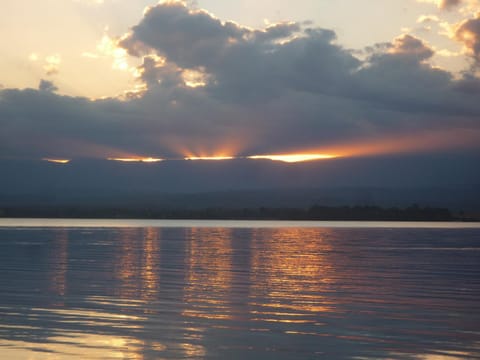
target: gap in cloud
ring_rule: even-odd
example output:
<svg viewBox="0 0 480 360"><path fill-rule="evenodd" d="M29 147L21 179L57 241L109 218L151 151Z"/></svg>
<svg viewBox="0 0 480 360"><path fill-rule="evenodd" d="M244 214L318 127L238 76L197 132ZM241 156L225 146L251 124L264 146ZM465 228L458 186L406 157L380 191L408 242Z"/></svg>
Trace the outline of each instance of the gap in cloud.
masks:
<svg viewBox="0 0 480 360"><path fill-rule="evenodd" d="M193 161L197 160L216 161L229 160L236 159L235 157L231 156L214 156L208 157L187 157L183 159L186 160L193 160Z"/></svg>
<svg viewBox="0 0 480 360"><path fill-rule="evenodd" d="M275 161L279 161L289 163L303 162L310 161L332 159L339 157L340 156L328 154L282 154L280 155L259 155L249 156L246 158L255 160L260 159L265 159Z"/></svg>
<svg viewBox="0 0 480 360"><path fill-rule="evenodd" d="M67 164L72 160L70 159L58 159L48 158L44 158L41 160L53 163L62 164Z"/></svg>
<svg viewBox="0 0 480 360"><path fill-rule="evenodd" d="M135 162L136 163L140 162L145 163L155 163L160 162L166 160L161 158L145 157L129 157L127 158L107 158L107 160L114 161L131 163Z"/></svg>

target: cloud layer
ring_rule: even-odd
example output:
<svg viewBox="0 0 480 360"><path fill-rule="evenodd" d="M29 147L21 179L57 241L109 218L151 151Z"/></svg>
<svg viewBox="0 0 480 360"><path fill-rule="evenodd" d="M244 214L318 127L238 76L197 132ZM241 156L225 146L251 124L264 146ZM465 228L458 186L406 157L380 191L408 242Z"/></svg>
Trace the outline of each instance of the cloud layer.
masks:
<svg viewBox="0 0 480 360"><path fill-rule="evenodd" d="M263 29L253 29L231 22L224 22L203 10L192 10L183 3L167 1L149 8L140 22L118 42L130 55L142 58L138 81L144 85L144 91L125 100L115 99L93 100L56 95L55 84L43 80L38 90L0 89L0 154L4 157L122 157L136 155L168 157L181 157L187 155L249 155L332 148L347 144L385 143L386 139L395 140L397 151L460 149L478 152L477 144L480 140L480 80L472 73L459 80L447 71L433 67L428 63L435 51L428 44L410 35L403 35L386 44L376 44L366 50L361 58L339 44L334 31L297 23L278 23ZM457 32L458 39L463 42L477 62L480 50L478 18L464 22ZM429 146L417 146L407 139L421 138L430 139Z"/></svg>

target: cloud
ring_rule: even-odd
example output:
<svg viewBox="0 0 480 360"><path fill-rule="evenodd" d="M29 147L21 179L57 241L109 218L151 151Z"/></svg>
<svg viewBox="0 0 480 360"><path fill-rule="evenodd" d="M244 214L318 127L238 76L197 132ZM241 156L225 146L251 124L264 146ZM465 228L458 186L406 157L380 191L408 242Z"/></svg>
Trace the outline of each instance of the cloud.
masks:
<svg viewBox="0 0 480 360"><path fill-rule="evenodd" d="M126 48L130 54L138 56L147 54L154 50L181 66L188 68L203 65L213 66L217 59L221 59L224 51L229 48L229 44L241 40L249 31L231 22L222 22L205 11L201 10L190 10L184 3L168 1L147 9L143 18L140 23L132 28L132 32L121 40L120 44Z"/></svg>
<svg viewBox="0 0 480 360"><path fill-rule="evenodd" d="M334 92L342 76L346 77L360 62L341 47L332 44L336 37L334 31L323 29L304 29L297 23L283 23L271 25L264 29L254 30L229 22L223 22L205 11L188 9L182 2L167 2L148 9L139 25L133 27L130 33L121 40L120 44L132 55L139 56L154 54L164 59L166 63L203 73L210 80L206 85L212 92L227 99L245 101L262 101L285 88L295 87L313 90L320 84L324 90L329 85L329 92ZM256 83L256 87L252 87L251 83Z"/></svg>
<svg viewBox="0 0 480 360"><path fill-rule="evenodd" d="M58 73L59 72L59 68L62 61L61 56L58 54L54 54L46 57L45 58L45 64L43 67L46 73L46 75L53 75Z"/></svg>
<svg viewBox="0 0 480 360"><path fill-rule="evenodd" d="M52 93L58 90L58 89L54 84L53 82L47 80L41 79L39 85L38 89L39 91L50 92Z"/></svg>
<svg viewBox="0 0 480 360"><path fill-rule="evenodd" d="M61 62L62 64L62 59L60 55L58 54L47 55L43 60L43 70L45 71L45 75L49 76L54 75L59 73ZM32 63L39 62L41 58L39 54L35 52L29 54L28 59L28 60L32 62Z"/></svg>
<svg viewBox="0 0 480 360"><path fill-rule="evenodd" d="M480 79L470 74L465 74L463 78L456 84L456 88L460 91L471 94L475 94L480 95Z"/></svg>
<svg viewBox="0 0 480 360"><path fill-rule="evenodd" d="M450 10L460 5L463 1L464 0L417 0L418 2L427 3L431 3L436 5L441 9Z"/></svg>
<svg viewBox="0 0 480 360"><path fill-rule="evenodd" d="M35 62L39 60L39 56L38 54L34 52L35 53L31 53L28 58L29 58L30 61Z"/></svg>
<svg viewBox="0 0 480 360"><path fill-rule="evenodd" d="M339 144L387 143L381 139L419 139L419 134L436 133L435 148L456 148L459 140L453 140L454 134L472 133L464 145L478 152L480 108L478 100L478 81L476 77L457 79L449 72L431 66L430 61L436 52L427 43L411 35L403 35L390 42L371 46L365 58L356 57L353 52L339 44L334 31L315 27L307 23L286 23L272 24L262 29L252 29L235 23L222 21L206 11L188 8L184 3L168 1L149 8L142 19L118 42L124 51L140 59L142 64L136 69L139 90L123 100L117 99L90 100L53 94L54 85L44 80L40 90L5 89L0 91L0 152L6 156L72 158L82 156L105 157L150 156L164 158L181 158L185 156L247 155L281 153L305 149L332 148ZM405 140L405 149L426 149Z"/></svg>
<svg viewBox="0 0 480 360"><path fill-rule="evenodd" d="M440 19L435 15L422 15L418 17L417 22L421 24L430 23L434 22L435 23L440 21Z"/></svg>
<svg viewBox="0 0 480 360"><path fill-rule="evenodd" d="M62 59L60 55L58 54L53 54L55 55L50 55L45 58L45 64L43 67L47 75L51 75L59 73L60 65L62 63Z"/></svg>
<svg viewBox="0 0 480 360"><path fill-rule="evenodd" d="M443 9L451 9L461 4L462 2L462 0L441 0L439 6Z"/></svg>
<svg viewBox="0 0 480 360"><path fill-rule="evenodd" d="M433 50L429 47L422 41L410 35L404 35L399 37L394 40L393 46L390 50L391 53L402 56L406 58L412 58L416 62L425 60L431 58L434 54Z"/></svg>
<svg viewBox="0 0 480 360"><path fill-rule="evenodd" d="M457 27L455 34L455 38L459 41L463 43L468 52L473 58L477 67L480 63L480 14L478 14L476 18L470 19L463 22Z"/></svg>

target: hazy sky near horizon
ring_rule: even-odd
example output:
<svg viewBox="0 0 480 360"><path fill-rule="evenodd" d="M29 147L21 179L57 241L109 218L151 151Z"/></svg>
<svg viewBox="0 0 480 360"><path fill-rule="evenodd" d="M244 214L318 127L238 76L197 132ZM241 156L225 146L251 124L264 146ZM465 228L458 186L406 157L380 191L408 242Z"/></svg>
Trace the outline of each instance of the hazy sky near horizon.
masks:
<svg viewBox="0 0 480 360"><path fill-rule="evenodd" d="M3 0L0 18L0 35L2 46L0 61L0 157L21 158L127 157L132 156L227 156L293 152L316 152L361 155L403 152L454 151L480 152L480 0L297 0L246 0L232 1L202 0L185 2L136 0Z"/></svg>

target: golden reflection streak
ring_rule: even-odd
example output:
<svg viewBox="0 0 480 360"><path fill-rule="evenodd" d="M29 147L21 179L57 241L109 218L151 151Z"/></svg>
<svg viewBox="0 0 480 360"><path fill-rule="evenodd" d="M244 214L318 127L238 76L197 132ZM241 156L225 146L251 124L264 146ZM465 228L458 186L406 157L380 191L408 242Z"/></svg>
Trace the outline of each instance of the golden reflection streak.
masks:
<svg viewBox="0 0 480 360"><path fill-rule="evenodd" d="M416 359L421 360L455 360L460 358L462 359L475 358L470 353L462 351L443 351L441 352L446 354L431 354L419 355L415 356Z"/></svg>
<svg viewBox="0 0 480 360"><path fill-rule="evenodd" d="M185 289L184 302L192 306L184 310L182 314L188 317L196 317L210 319L232 319L231 306L228 295L232 287L232 258L233 254L232 243L232 229L224 228L194 228L189 229L186 262L187 274L186 272L187 285Z"/></svg>
<svg viewBox="0 0 480 360"><path fill-rule="evenodd" d="M334 281L331 275L334 266L329 263L325 253L331 250L331 245L327 242L326 237L331 230L325 229L285 229L264 230L258 229L254 231L252 241L252 260L251 291L254 299L266 298L265 303L251 303L253 307L250 313L256 320L291 323L300 323L309 322L310 320L303 318L306 314L331 311L332 304L327 301L326 297L320 295L324 290L326 286Z"/></svg>
<svg viewBox="0 0 480 360"><path fill-rule="evenodd" d="M142 284L142 298L146 300L155 298L159 290L160 285L159 272L160 248L159 233L159 229L155 228L148 228L145 230L144 241L143 264L141 268L142 270L141 274Z"/></svg>
<svg viewBox="0 0 480 360"><path fill-rule="evenodd" d="M68 332L68 336L53 336L48 338L48 342L43 343L37 342L33 343L25 341L11 340L2 340L2 358L9 359L24 359L47 360L69 358L90 359L88 360L113 359L122 359L143 360L142 349L142 345L140 341L131 337L123 337L99 334L93 334Z"/></svg>
<svg viewBox="0 0 480 360"><path fill-rule="evenodd" d="M51 258L51 268L50 270L51 276L49 284L50 291L56 295L63 296L66 294L67 284L68 256L68 230L64 229L56 229L54 233L53 248Z"/></svg>
<svg viewBox="0 0 480 360"><path fill-rule="evenodd" d="M104 312L96 310L90 310L66 308L53 309L33 308L31 309L35 311L51 314L56 314L68 318L76 318L75 321L78 324L93 324L97 326L111 326L115 323L115 327L121 327L123 326L116 323L120 320L137 321L144 320L147 318L143 317L125 314L117 314L109 312ZM126 328L132 328L141 329L140 325L136 325L129 323Z"/></svg>
<svg viewBox="0 0 480 360"><path fill-rule="evenodd" d="M144 233L138 233L142 230L125 228L120 230L121 232L119 242L119 253L115 263L115 277L120 281L119 292L119 296L126 299L131 298L135 298L140 294L143 300L153 299L157 296L160 286L160 277L159 272L160 262L160 230L155 228L147 228ZM139 245L139 239L142 239Z"/></svg>
<svg viewBox="0 0 480 360"><path fill-rule="evenodd" d="M141 260L138 253L134 250L137 245L136 242L139 237L139 229L121 228L123 229L119 229L120 233L118 242L119 246L118 256L115 262L114 277L119 280L120 285L115 287L117 288L119 297L123 299L136 298L140 290L141 284L138 280L139 276L139 271Z"/></svg>
<svg viewBox="0 0 480 360"><path fill-rule="evenodd" d="M186 343L179 344L183 350L185 354L186 358L190 358L199 359L204 358L206 354L206 350L204 346L196 344Z"/></svg>

